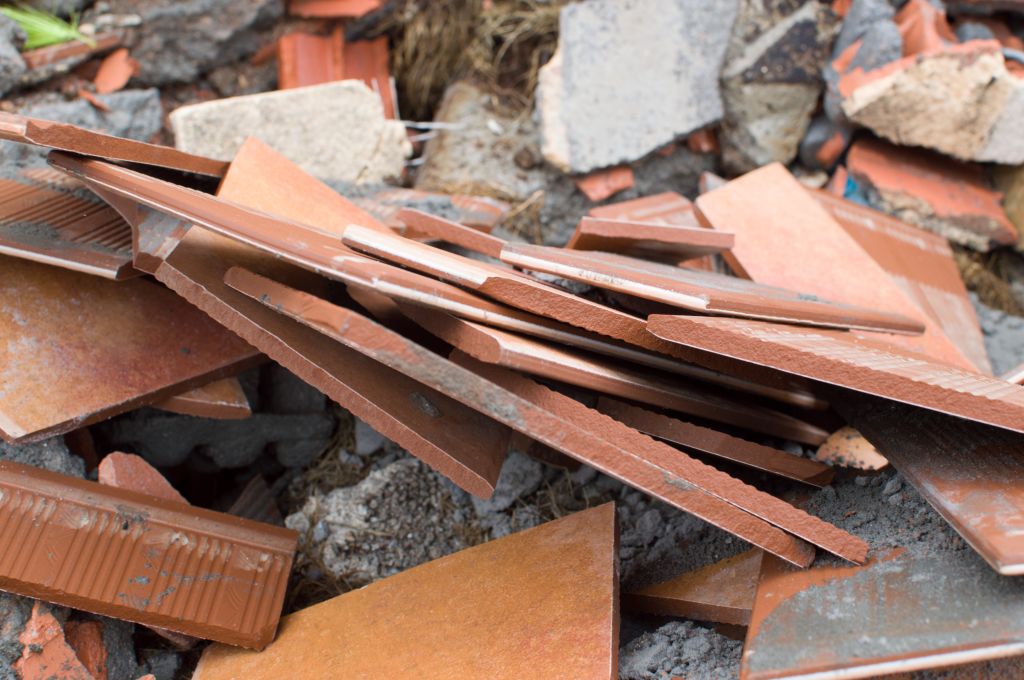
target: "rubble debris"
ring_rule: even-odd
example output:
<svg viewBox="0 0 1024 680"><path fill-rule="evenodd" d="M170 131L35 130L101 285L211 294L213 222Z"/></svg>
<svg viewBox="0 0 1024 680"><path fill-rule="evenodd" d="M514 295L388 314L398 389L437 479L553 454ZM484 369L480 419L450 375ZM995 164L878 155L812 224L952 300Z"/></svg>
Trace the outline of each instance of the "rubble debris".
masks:
<svg viewBox="0 0 1024 680"><path fill-rule="evenodd" d="M596 409L641 432L675 444L817 487L826 486L834 475L828 466L775 449L701 426L678 420L606 397L600 397Z"/></svg>
<svg viewBox="0 0 1024 680"><path fill-rule="evenodd" d="M574 674L589 678L617 678L618 619L617 610L617 536L614 506L609 503L431 562L285 617L279 637L262 653L242 653L219 644L206 649L193 677L200 680L234 677L278 677L289 670L319 662L324 670L343 668L350 674L396 676L411 671L423 677L477 676L508 677L560 674L569 666ZM357 621L361 633L339 646L328 633L338 626L350 632ZM571 637L550 637L546 631L575 631Z"/></svg>
<svg viewBox="0 0 1024 680"><path fill-rule="evenodd" d="M1015 247L1020 251L1024 251L1024 224L1024 171L1021 166L995 166L993 175L995 187L1003 194L1002 205L1006 216L1016 229L1018 236L1018 241Z"/></svg>
<svg viewBox="0 0 1024 680"><path fill-rule="evenodd" d="M847 389L1003 428L1015 432L1024 432L1020 411L1024 408L1024 390L989 376L958 369L909 352L903 352L861 334L774 324L766 322L720 317L651 315L649 330L660 337L693 347L716 347L718 351L737 358L771 365L776 369ZM771 347L770 354L762 350Z"/></svg>
<svg viewBox="0 0 1024 680"><path fill-rule="evenodd" d="M1024 573L1024 542L1020 540L1021 494L1019 485L1020 475L1013 470L1021 467L1021 461L1011 453L1020 449L1022 439L1020 435L974 422L923 411L902 404L879 404L856 399L837 408L900 472L953 528L1001 575L1019 575Z"/></svg>
<svg viewBox="0 0 1024 680"><path fill-rule="evenodd" d="M932 148L959 159L1014 164L1024 163L1024 145L1020 142L1018 132L1024 112L1024 83L1007 70L1000 44L993 40L970 42L923 54L912 55L873 70L852 70L839 80L843 111L849 119L898 144Z"/></svg>
<svg viewBox="0 0 1024 680"><path fill-rule="evenodd" d="M154 408L175 413L207 418L226 419L245 419L253 414L241 385L236 378L224 378L151 404Z"/></svg>
<svg viewBox="0 0 1024 680"><path fill-rule="evenodd" d="M226 161L233 158L249 135L258 138L314 176L326 181L361 182L378 182L400 175L411 149L402 124L384 119L381 99L361 82L341 81L299 88L223 99L180 107L170 113L170 120L175 133L176 146L185 151Z"/></svg>
<svg viewBox="0 0 1024 680"><path fill-rule="evenodd" d="M283 3L278 0L201 0L169 6L157 0L110 0L107 4L108 11L114 14L137 15L140 19L132 37L131 50L140 65L138 77L141 82L154 85L191 82L220 64L238 61L256 52L263 39L262 32L280 19L283 13Z"/></svg>
<svg viewBox="0 0 1024 680"><path fill-rule="evenodd" d="M972 292L971 297L983 331L985 344L995 373L1001 374L1024 360L1024 319L1002 311L988 307L979 301Z"/></svg>
<svg viewBox="0 0 1024 680"><path fill-rule="evenodd" d="M436 313L422 313L406 308L405 313L453 346L480 361L501 366L682 413L695 417L720 422L761 433L813 444L819 443L826 434L814 426L795 417L756 404L732 399L727 391L715 391L675 379L670 381L590 356L475 323Z"/></svg>
<svg viewBox="0 0 1024 680"><path fill-rule="evenodd" d="M1001 206L999 193L989 187L979 167L955 161L927 151L896 147L881 141L862 139L852 145L846 162L852 178L862 186L872 204L883 211L936 233L952 241L983 252L1000 245L1016 245L1019 234Z"/></svg>
<svg viewBox="0 0 1024 680"><path fill-rule="evenodd" d="M300 550L312 557L317 569L325 569L332 577L343 579L348 588L360 587L470 547L463 537L469 529L459 530L471 523L472 509L456 502L451 489L440 474L425 469L417 459L403 457L374 471L355 486L338 488L323 496L310 496L300 510L286 517L285 525L301 534ZM415 514L407 511L412 507L418 508Z"/></svg>
<svg viewBox="0 0 1024 680"><path fill-rule="evenodd" d="M564 6L560 13L558 50L549 62L540 69L536 94L544 158L564 172L581 173L637 159L682 136L711 124L723 116L718 78L730 32L737 13L738 0L710 5L689 0L660 0L652 6L625 6L610 0L593 0ZM631 124L643 119L642 127Z"/></svg>
<svg viewBox="0 0 1024 680"><path fill-rule="evenodd" d="M579 190L585 194L589 200L596 202L603 201L619 192L632 187L635 181L632 169L628 166L617 166L611 168L595 171L581 177L577 177L573 180Z"/></svg>
<svg viewBox="0 0 1024 680"><path fill-rule="evenodd" d="M711 680L728 680L736 677L741 655L742 642L728 638L690 621L673 621L663 625L653 632L643 634L626 645L619 655L620 679L625 680L646 680L664 677L699 677Z"/></svg>
<svg viewBox="0 0 1024 680"><path fill-rule="evenodd" d="M120 215L101 200L62 173L42 168L25 169L10 179L0 179L0 253L116 280L141 275L131 265L131 230ZM41 239L39 234L47 234L49 239Z"/></svg>
<svg viewBox="0 0 1024 680"><path fill-rule="evenodd" d="M815 454L815 460L834 466L839 466L867 470L878 470L886 467L888 462L867 439L855 429L849 426L843 426L830 435L826 441L821 444Z"/></svg>
<svg viewBox="0 0 1024 680"><path fill-rule="evenodd" d="M992 374L978 321L948 242L943 238L891 217L886 214L823 192L814 192L815 198L873 259L889 274L891 278L918 307L938 324L945 336L959 348L979 373Z"/></svg>
<svg viewBox="0 0 1024 680"><path fill-rule="evenodd" d="M603 251L623 254L638 258L676 263L706 255L720 253L731 248L734 243L734 235L704 228L652 222L638 222L590 217L583 217L565 247L569 249Z"/></svg>
<svg viewBox="0 0 1024 680"><path fill-rule="evenodd" d="M3 332L8 341L0 353L6 388L0 396L0 433L10 441L33 441L71 430L178 392L184 387L239 370L255 360L255 351L201 312L162 287L144 279L114 281L4 256L0 284L4 299Z"/></svg>
<svg viewBox="0 0 1024 680"><path fill-rule="evenodd" d="M866 566L847 568L829 560L807 571L793 572L766 555L746 642L740 677L751 679L829 672L860 678L1019 654L1021 650L1014 631L1020 624L1021 580L997 575L910 489L905 487L898 475L884 473L874 477L861 477L819 492L807 506L824 512L828 518L867 537L872 546L872 558Z"/></svg>
<svg viewBox="0 0 1024 680"><path fill-rule="evenodd" d="M623 606L628 609L661 615L745 626L750 623L750 613L754 603L763 552L755 548L692 572L684 573L670 580L623 595Z"/></svg>
<svg viewBox="0 0 1024 680"><path fill-rule="evenodd" d="M311 18L358 18L379 8L382 4L381 0L289 0L289 13L296 16Z"/></svg>
<svg viewBox="0 0 1024 680"><path fill-rule="evenodd" d="M467 80L457 80L448 86L434 118L436 129L427 131L431 136L425 144L421 164L417 171L414 185L417 190L485 196L516 202L525 201L535 192L545 188L554 173L543 164L536 122L529 116L517 116L502 109L490 94L478 85ZM511 155L515 163L507 162Z"/></svg>
<svg viewBox="0 0 1024 680"><path fill-rule="evenodd" d="M763 284L782 287L835 301L904 315L925 323L924 336L884 336L885 341L920 352L965 369L974 369L973 365L941 331L936 322L920 310L873 257L778 163L754 171L700 196L696 202L700 218L712 227L735 233L736 245L722 256L737 274ZM781 249L772 244L786 243L788 247ZM801 267L790 266L799 260Z"/></svg>
<svg viewBox="0 0 1024 680"><path fill-rule="evenodd" d="M2 461L0 467L4 498L32 498L36 501L23 507L8 504L6 512L30 533L24 544L30 547L0 566L5 589L29 593L69 606L253 648L262 648L274 635L297 536L292 532L210 511ZM193 560L178 560L182 574L156 568L180 552L191 553L212 542L223 545L223 552L209 552ZM210 580L225 579L204 612L183 609ZM105 564L74 570L67 567L77 554L91 554ZM124 554L115 549L96 550L95 542L106 540L132 544ZM83 573L107 577L102 589L81 579ZM41 523L30 510L37 505L51 508ZM90 526L100 526L100 534L83 534ZM257 596L260 601L258 609L249 609ZM180 543L183 533L189 540Z"/></svg>
<svg viewBox="0 0 1024 680"><path fill-rule="evenodd" d="M620 441L636 435L635 441L648 451L649 461L630 452L625 458L610 441L596 440L594 431L579 429L586 420L594 421L595 413L576 401L553 392L532 393L544 388L525 379L515 385L515 393L495 389L494 382L508 390L512 374L495 373L495 367L478 365L466 355L459 355L458 363L472 362L474 371L461 369L406 339L353 312L237 269L229 273L229 284L267 305L316 328L326 335L377 360L388 362L411 377L480 409L496 420L561 451L605 470L616 470L615 476L626 482L643 486L651 485L660 490L654 495L676 504L684 502L689 510L706 517L700 510L694 510L692 496L683 501L672 483L681 474L678 466L696 462L680 457L678 453L623 426L617 436ZM768 526L758 527L758 533L745 534L746 528L729 526L738 534L797 563L807 558L794 554L803 547L788 536L775 534ZM811 521L797 531L821 529L823 541L855 559L859 548L855 539L841 546L845 541ZM720 506L715 497L709 495L701 500L735 522L739 519L730 506ZM704 474L712 480L721 480L728 486L736 482L725 476L715 476L710 468ZM564 432L573 423L569 431L575 434L574 440L566 439ZM790 545L783 547L777 538L785 538ZM743 521L749 526L753 516L748 514ZM618 427L612 420L602 426ZM686 489L699 489L686 481ZM564 433L553 438L553 431ZM665 457L671 451L673 461Z"/></svg>
<svg viewBox="0 0 1024 680"><path fill-rule="evenodd" d="M126 86L133 75L138 72L139 63L131 57L127 48L119 48L104 58L93 81L95 89L98 94L108 94L122 89Z"/></svg>
<svg viewBox="0 0 1024 680"><path fill-rule="evenodd" d="M142 458L136 455L116 451L105 455L98 468L98 479L99 483L150 495L179 503L188 504L187 500L154 468Z"/></svg>
<svg viewBox="0 0 1024 680"><path fill-rule="evenodd" d="M922 331L923 327L914 316L879 312L809 296L805 293L768 286L726 275L655 263L616 254L509 243L501 251L501 260L526 270L539 271L686 310L709 314L767 319L832 328L853 328L914 334Z"/></svg>
<svg viewBox="0 0 1024 680"><path fill-rule="evenodd" d="M794 159L822 91L821 65L829 51L836 29L835 17L823 3L769 3L741 0L721 75L724 112L719 135L723 163L730 172L741 173L772 162L788 163Z"/></svg>
<svg viewBox="0 0 1024 680"><path fill-rule="evenodd" d="M82 155L171 169L218 177L223 175L226 164L166 147L100 133L76 126L33 117L0 112L0 139L71 152Z"/></svg>
<svg viewBox="0 0 1024 680"><path fill-rule="evenodd" d="M1024 385L1024 363L1003 374L1000 378L1006 381L1014 383Z"/></svg>

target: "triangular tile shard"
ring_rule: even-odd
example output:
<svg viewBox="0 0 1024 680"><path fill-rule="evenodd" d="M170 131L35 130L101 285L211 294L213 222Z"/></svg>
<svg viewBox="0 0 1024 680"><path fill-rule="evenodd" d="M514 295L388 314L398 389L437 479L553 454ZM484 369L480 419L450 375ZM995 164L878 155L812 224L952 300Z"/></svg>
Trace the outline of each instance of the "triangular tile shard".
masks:
<svg viewBox="0 0 1024 680"><path fill-rule="evenodd" d="M749 624L751 611L755 599L763 552L757 549L752 549L696 570L684 573L672 579L623 595L623 607L628 610L720 623L745 626Z"/></svg>
<svg viewBox="0 0 1024 680"><path fill-rule="evenodd" d="M419 679L556 677L564 674L587 679L617 679L618 617L617 536L614 505L610 503L435 560L285 617L276 640L261 653L250 653L217 644L206 649L193 676L197 680L285 678L301 668L304 678L414 677Z"/></svg>
<svg viewBox="0 0 1024 680"><path fill-rule="evenodd" d="M782 165L776 163L758 169L700 196L696 202L700 219L708 226L736 234L736 246L722 255L736 273L759 283L791 289L839 302L907 316L923 322L927 328L922 336L879 336L901 347L927 354L945 363L972 370L974 366L944 334L938 324L919 309L883 268L808 192Z"/></svg>
<svg viewBox="0 0 1024 680"><path fill-rule="evenodd" d="M593 217L582 217L566 247L570 249L602 251L623 254L641 258L676 263L689 259L723 252L734 246L734 234L695 226L686 226L620 219L605 219Z"/></svg>
<svg viewBox="0 0 1024 680"><path fill-rule="evenodd" d="M245 419L252 415L250 404L237 378L232 377L219 380L167 398L150 406L170 412L207 418L224 419Z"/></svg>

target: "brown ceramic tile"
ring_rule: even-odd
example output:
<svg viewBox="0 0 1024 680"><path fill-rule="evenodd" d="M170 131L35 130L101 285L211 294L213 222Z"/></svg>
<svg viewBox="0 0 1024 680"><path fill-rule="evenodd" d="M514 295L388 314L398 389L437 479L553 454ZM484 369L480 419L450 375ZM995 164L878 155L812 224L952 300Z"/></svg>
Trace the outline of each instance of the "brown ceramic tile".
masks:
<svg viewBox="0 0 1024 680"><path fill-rule="evenodd" d="M54 45L34 49L23 52L21 56L27 67L32 70L50 66L69 59L101 53L121 45L124 41L124 34L120 31L104 32L94 38L94 44L88 44L77 40L73 40Z"/></svg>
<svg viewBox="0 0 1024 680"><path fill-rule="evenodd" d="M308 677L331 677L341 673L348 677L485 678L557 677L569 671L573 677L615 680L617 676L618 626L618 545L614 506L610 503L438 559L285 617L278 638L262 653L246 653L218 644L207 649L195 670L194 680L267 679L293 675L298 667Z"/></svg>
<svg viewBox="0 0 1024 680"><path fill-rule="evenodd" d="M647 261L611 253L573 250L509 242L501 251L501 260L526 270L539 271L610 290L688 310L702 313L764 319L821 326L908 333L918 333L924 328L914 318L836 303L797 292L759 284L740 278Z"/></svg>
<svg viewBox="0 0 1024 680"><path fill-rule="evenodd" d="M243 243L193 227L155 270L156 278L350 411L432 467L443 472L468 491L482 497L491 496L506 452L507 430L457 402L351 350L324 339L321 334L292 321L228 288L222 281L230 266L243 266L310 290L323 290L323 280ZM220 189L220 196L237 203L231 204L152 179L142 181L175 193L177 210L192 211L191 199L218 207L237 208L230 212L254 226L253 234L275 234L293 226L301 237L331 244L334 253L349 253L330 233L353 220L381 230L387 228L262 144L249 139L237 155ZM275 220L264 214L245 210L241 204L277 211L288 218L316 224L317 230ZM104 183L123 175L139 178L139 174L99 163L110 174L102 176Z"/></svg>
<svg viewBox="0 0 1024 680"><path fill-rule="evenodd" d="M378 9L382 5L382 0L289 0L289 13L296 16L311 18L356 18Z"/></svg>
<svg viewBox="0 0 1024 680"><path fill-rule="evenodd" d="M657 224L669 224L687 227L700 227L699 223L695 216L692 201L673 191L591 208L588 214L593 218Z"/></svg>
<svg viewBox="0 0 1024 680"><path fill-rule="evenodd" d="M24 260L0 257L0 296L3 300L0 327L6 342L0 345L0 362L5 386L0 392L0 434L10 441L35 441L110 417L228 374L233 374L254 361L258 352L198 310L158 284L140 278L118 282Z"/></svg>
<svg viewBox="0 0 1024 680"><path fill-rule="evenodd" d="M786 478L819 487L829 484L833 476L832 469L826 465L708 428L682 421L645 409L634 406L606 397L600 397L596 409L648 435L694 450Z"/></svg>
<svg viewBox="0 0 1024 680"><path fill-rule="evenodd" d="M599 202L605 200L615 194L633 186L635 179L632 169L628 166L617 166L596 171L584 176L572 178L579 190L592 202Z"/></svg>
<svg viewBox="0 0 1024 680"><path fill-rule="evenodd" d="M604 393L769 435L814 444L824 440L825 433L816 427L791 416L732 398L727 391L716 392L675 378L667 380L657 374L640 372L618 362L613 362L437 312L407 308L406 312L417 322L455 347L479 360Z"/></svg>
<svg viewBox="0 0 1024 680"><path fill-rule="evenodd" d="M881 212L823 192L811 192L816 199L847 232L889 275L909 299L935 322L941 331L963 354L980 373L992 374L977 317L947 240Z"/></svg>
<svg viewBox="0 0 1024 680"><path fill-rule="evenodd" d="M711 349L741 360L751 361L828 384L1015 431L1024 432L1024 388L994 378L949 367L919 355L889 351L886 345L856 334L789 326L739 319L655 315L650 318L650 331L661 337L690 346Z"/></svg>
<svg viewBox="0 0 1024 680"><path fill-rule="evenodd" d="M173 148L116 137L68 124L0 112L0 139L50 148L87 156L165 168L215 177L223 176L228 163L186 153Z"/></svg>
<svg viewBox="0 0 1024 680"><path fill-rule="evenodd" d="M969 360L945 336L934 320L922 313L885 271L828 213L782 165L776 163L760 168L707 193L697 199L698 214L709 226L737 234L736 246L722 255L737 274L763 284L782 287L834 301L907 316L924 322L926 329L923 336L885 336L886 340L962 368L974 368Z"/></svg>
<svg viewBox="0 0 1024 680"><path fill-rule="evenodd" d="M1000 575L1024 575L1024 463L1018 455L1024 445L1024 435L900 404L887 404L853 395L837 408L964 538Z"/></svg>
<svg viewBox="0 0 1024 680"><path fill-rule="evenodd" d="M623 594L623 609L653 614L745 626L749 624L751 611L755 599L763 552L757 549L752 549L691 572L687 572L667 581L635 591Z"/></svg>
<svg viewBox="0 0 1024 680"><path fill-rule="evenodd" d="M61 605L250 648L261 648L273 640L297 541L296 532L5 461L0 461L0 514L3 518L3 540L20 546L19 550L6 550L0 562L0 585L7 591L51 601Z"/></svg>
<svg viewBox="0 0 1024 680"><path fill-rule="evenodd" d="M249 417L252 413L248 400L237 378L228 377L167 398L152 404L153 407L166 411L206 418L227 419L244 419Z"/></svg>
<svg viewBox="0 0 1024 680"><path fill-rule="evenodd" d="M407 228L420 234L462 247L468 250L484 254L496 259L500 256L502 247L508 242L503 239L490 235L480 230L465 226L421 211L409 209L404 209L398 212L397 217Z"/></svg>
<svg viewBox="0 0 1024 680"><path fill-rule="evenodd" d="M588 217L583 217L565 248L580 250L593 250L617 253L653 260L677 262L729 250L734 244L734 235L727 233L695 226L689 227L678 225Z"/></svg>
<svg viewBox="0 0 1024 680"><path fill-rule="evenodd" d="M511 378L513 387L489 366L477 364L465 354L473 370L460 367L356 313L235 267L226 276L229 285L271 308L311 326L337 342L387 364L411 378L451 396L518 431L671 504L699 516L797 564L808 557L805 543L796 543L751 512L749 505L804 534L808 534L855 559L862 546L852 535L835 533L832 528L768 495L764 494L598 413L526 379Z"/></svg>
<svg viewBox="0 0 1024 680"><path fill-rule="evenodd" d="M844 426L832 433L828 438L818 449L814 459L833 466L867 470L878 470L884 468L888 465L888 460L855 429L848 426Z"/></svg>
<svg viewBox="0 0 1024 680"><path fill-rule="evenodd" d="M40 183L22 175L12 179L0 179L0 253L112 279L122 279L140 275L131 265L131 229L117 212L99 200L80 185Z"/></svg>
<svg viewBox="0 0 1024 680"><path fill-rule="evenodd" d="M925 204L936 219L943 220L944 228L952 231L954 222L963 233L950 232L944 235L979 247L1017 244L1017 231L1003 210L1000 193L990 188L980 165L958 161L927 150L895 146L879 140L863 138L851 145L847 158L847 167L851 175L866 188L870 188L892 203Z"/></svg>
<svg viewBox="0 0 1024 680"><path fill-rule="evenodd" d="M112 452L104 457L98 468L98 482L102 484L143 494L182 504L188 505L188 501L151 465L138 455L119 452Z"/></svg>
<svg viewBox="0 0 1024 680"><path fill-rule="evenodd" d="M277 40L278 89L288 89L318 84L345 79L343 54L344 46L344 35L342 27L338 26L329 35L323 36L299 32L288 33Z"/></svg>
<svg viewBox="0 0 1024 680"><path fill-rule="evenodd" d="M741 680L765 680L781 678L874 678L893 673L935 668L1024 653L1020 608L1024 582L988 571L969 550L936 550L927 555L898 549L875 553L863 567L829 566L798 571L765 555L740 670Z"/></svg>
<svg viewBox="0 0 1024 680"><path fill-rule="evenodd" d="M344 74L346 79L360 79L372 90L378 93L381 98L385 117L391 119L398 118L397 103L395 99L396 92L393 86L389 66L390 60L387 35L370 40L362 40L347 42L344 47Z"/></svg>

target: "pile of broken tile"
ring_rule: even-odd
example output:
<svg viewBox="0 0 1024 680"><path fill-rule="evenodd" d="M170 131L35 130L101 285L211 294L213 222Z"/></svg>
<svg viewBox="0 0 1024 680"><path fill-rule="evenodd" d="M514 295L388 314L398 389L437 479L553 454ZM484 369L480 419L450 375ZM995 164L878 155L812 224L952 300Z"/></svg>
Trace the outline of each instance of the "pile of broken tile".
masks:
<svg viewBox="0 0 1024 680"><path fill-rule="evenodd" d="M1001 14L947 14L926 0L786 3L584 0L561 8L558 49L538 74L535 120L501 118L478 83L451 83L433 123L402 125L385 37L347 42L344 27L285 33L275 42L279 90L190 104L171 112L175 148L62 122L30 111L0 113L0 437L0 660L19 679L366 677L854 678L937 669L942 678L1020 676L1024 625L1024 367L993 366L977 305L962 280L956 253L1018 249L1024 191L1024 44ZM285 520L277 500L312 465L356 466L360 482L309 494ZM379 2L292 0L291 13L306 18L361 17ZM545 194L573 196L524 232L505 221ZM116 91L143 67L123 51L105 61ZM231 491L203 489L202 466L240 473ZM355 432L341 435L326 398L355 417ZM537 142L512 152L492 139L513 132ZM695 189L664 190L681 162ZM413 187L392 185L416 153ZM134 655L132 623L146 641L144 659ZM309 606L295 592L320 589Z"/></svg>

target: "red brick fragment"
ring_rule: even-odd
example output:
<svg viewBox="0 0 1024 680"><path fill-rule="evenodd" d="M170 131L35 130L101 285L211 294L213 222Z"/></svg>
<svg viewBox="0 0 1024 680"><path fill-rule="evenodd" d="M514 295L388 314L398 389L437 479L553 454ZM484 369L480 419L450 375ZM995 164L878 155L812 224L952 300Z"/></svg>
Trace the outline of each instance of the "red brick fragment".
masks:
<svg viewBox="0 0 1024 680"><path fill-rule="evenodd" d="M617 193L633 186L635 179L632 169L628 166L618 166L593 172L584 176L574 178L573 180L579 190L585 194L589 200L596 202L602 201Z"/></svg>
<svg viewBox="0 0 1024 680"><path fill-rule="evenodd" d="M107 651L103 638L103 625L98 621L69 621L65 624L64 631L67 642L73 649L79 660L95 680L107 680Z"/></svg>
<svg viewBox="0 0 1024 680"><path fill-rule="evenodd" d="M38 601L33 606L31 616L18 640L24 645L21 657L13 665L22 680L94 680L93 676L78 657L65 638L64 632L48 604Z"/></svg>

